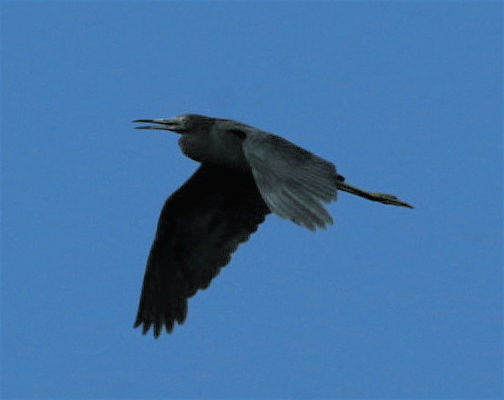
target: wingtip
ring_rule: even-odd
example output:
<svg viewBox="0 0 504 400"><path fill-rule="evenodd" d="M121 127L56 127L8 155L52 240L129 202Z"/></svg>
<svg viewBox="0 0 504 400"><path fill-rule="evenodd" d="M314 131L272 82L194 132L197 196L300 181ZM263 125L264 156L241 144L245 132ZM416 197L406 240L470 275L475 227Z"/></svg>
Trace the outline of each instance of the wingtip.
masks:
<svg viewBox="0 0 504 400"><path fill-rule="evenodd" d="M142 334L145 335L149 332L152 326L153 332L153 336L157 339L161 334L164 329L168 334L172 333L174 326L174 322L172 321L158 322L160 321L146 321L139 318L135 321L133 325L133 329L137 328L142 326Z"/></svg>

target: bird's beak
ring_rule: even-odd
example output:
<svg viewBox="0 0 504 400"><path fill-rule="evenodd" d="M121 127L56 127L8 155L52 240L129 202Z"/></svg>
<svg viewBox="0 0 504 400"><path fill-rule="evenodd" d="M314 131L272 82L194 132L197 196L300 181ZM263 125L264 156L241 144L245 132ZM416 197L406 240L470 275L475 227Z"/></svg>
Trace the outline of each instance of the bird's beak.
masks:
<svg viewBox="0 0 504 400"><path fill-rule="evenodd" d="M131 121L137 123L143 123L158 124L156 125L148 125L134 127L137 129L150 129L167 130L177 132L181 132L181 125L180 120L175 118L170 119L142 119Z"/></svg>

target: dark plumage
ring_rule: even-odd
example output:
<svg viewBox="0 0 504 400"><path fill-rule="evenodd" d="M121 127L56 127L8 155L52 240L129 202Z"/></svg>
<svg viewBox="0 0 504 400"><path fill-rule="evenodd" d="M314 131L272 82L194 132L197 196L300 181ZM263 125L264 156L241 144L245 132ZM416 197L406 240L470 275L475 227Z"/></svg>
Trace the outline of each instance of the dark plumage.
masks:
<svg viewBox="0 0 504 400"><path fill-rule="evenodd" d="M135 327L142 325L144 335L152 327L157 338L164 328L170 333L176 323L183 324L187 314L187 300L199 290L207 288L211 281L230 260L231 255L241 243L246 241L270 212L312 230L325 227L333 221L323 204L336 199L338 189L375 201L412 208L408 204L391 195L364 191L345 183L343 177L337 174L334 165L282 138L233 120L219 119L193 114L188 114L169 119L139 120L133 121L155 124L136 128L169 130L181 134L179 144L185 155L202 164L184 185L168 198L161 212L155 238L148 259Z"/></svg>

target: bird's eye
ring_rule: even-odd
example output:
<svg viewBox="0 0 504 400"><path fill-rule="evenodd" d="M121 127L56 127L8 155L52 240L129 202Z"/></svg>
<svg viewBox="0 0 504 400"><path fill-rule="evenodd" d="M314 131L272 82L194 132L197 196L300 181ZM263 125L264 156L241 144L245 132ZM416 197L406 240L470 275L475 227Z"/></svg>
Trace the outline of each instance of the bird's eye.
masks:
<svg viewBox="0 0 504 400"><path fill-rule="evenodd" d="M242 140L244 140L246 137L247 136L245 132L241 130L236 129L232 129L227 131L228 133L233 135L236 136Z"/></svg>

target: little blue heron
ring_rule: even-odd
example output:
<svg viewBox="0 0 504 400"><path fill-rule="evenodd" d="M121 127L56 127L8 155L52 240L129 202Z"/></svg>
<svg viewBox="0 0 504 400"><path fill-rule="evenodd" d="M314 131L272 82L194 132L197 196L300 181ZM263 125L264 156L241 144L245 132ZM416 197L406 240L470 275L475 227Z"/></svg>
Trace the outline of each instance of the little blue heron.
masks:
<svg viewBox="0 0 504 400"><path fill-rule="evenodd" d="M350 185L336 171L335 165L280 137L234 120L215 118L194 114L186 114L168 119L144 119L132 121L151 124L137 129L155 129L172 131L180 134L179 145L184 155L202 164L189 180L166 200L160 216L154 241L148 259L135 327L142 325L144 334L153 326L154 336L158 337L164 327L170 333L176 323L182 324L186 318L189 298L199 290L207 288L211 281L230 260L232 254L242 242L246 241L270 212L311 230L325 227L333 222L323 204L336 199L338 189L380 203L413 208L393 195L366 191Z"/></svg>

